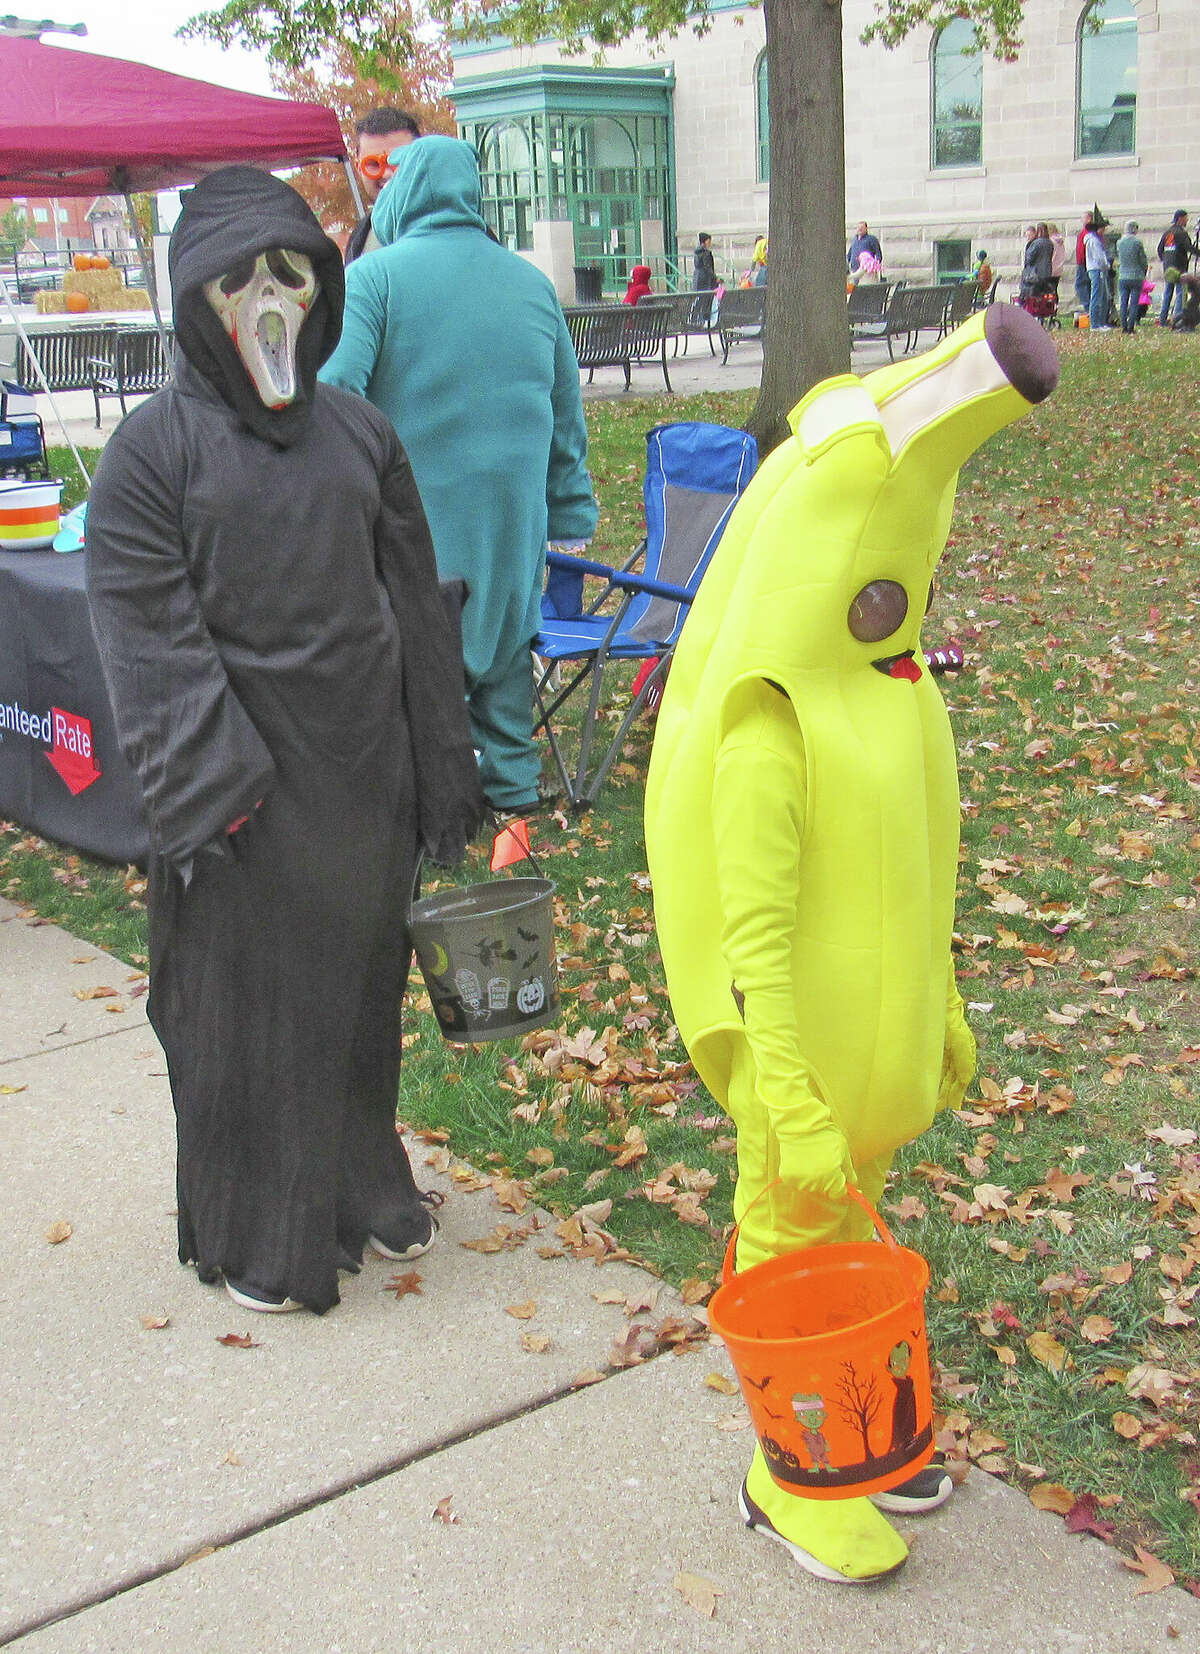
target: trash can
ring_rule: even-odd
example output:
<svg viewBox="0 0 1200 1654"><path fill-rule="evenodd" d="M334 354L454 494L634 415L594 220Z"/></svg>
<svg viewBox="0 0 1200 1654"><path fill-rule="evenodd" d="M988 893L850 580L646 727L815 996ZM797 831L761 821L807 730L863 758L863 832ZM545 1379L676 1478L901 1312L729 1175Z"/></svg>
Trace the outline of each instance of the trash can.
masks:
<svg viewBox="0 0 1200 1654"><path fill-rule="evenodd" d="M602 302L602 270L599 265L574 266L576 304L592 304Z"/></svg>

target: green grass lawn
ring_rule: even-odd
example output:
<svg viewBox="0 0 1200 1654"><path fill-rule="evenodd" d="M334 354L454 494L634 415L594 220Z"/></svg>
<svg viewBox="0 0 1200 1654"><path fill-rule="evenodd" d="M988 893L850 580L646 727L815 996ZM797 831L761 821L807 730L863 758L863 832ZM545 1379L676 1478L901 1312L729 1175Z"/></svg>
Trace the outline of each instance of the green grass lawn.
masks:
<svg viewBox="0 0 1200 1654"><path fill-rule="evenodd" d="M926 641L956 636L968 647L968 669L944 685L958 744L964 806L958 909L959 980L980 1045L980 1068L966 1105L902 1154L884 1210L903 1240L928 1256L944 1443L1105 1537L1146 1547L1183 1581L1200 1581L1200 1146L1196 1141L1200 1030L1196 985L1200 495L1200 444L1191 418L1200 347L1193 338L1147 330L1136 338L1060 335L1063 381L1052 401L993 442L966 467ZM588 1206L588 1222L699 1300L714 1283L731 1208L732 1129L697 1082L675 1032L655 940L639 810L652 726L641 722L591 816L538 822L534 848L556 882L564 1021L511 1049L450 1047L441 1041L415 976L401 1112L426 1133L433 1164L452 1150L493 1180L510 1211L534 1199L566 1218ZM143 892L139 877L61 852L14 828L0 840L0 890L139 965L145 962ZM696 417L741 424L753 400L748 394L596 402L587 407L601 517L594 553L622 558L638 541L645 430L658 419Z"/></svg>

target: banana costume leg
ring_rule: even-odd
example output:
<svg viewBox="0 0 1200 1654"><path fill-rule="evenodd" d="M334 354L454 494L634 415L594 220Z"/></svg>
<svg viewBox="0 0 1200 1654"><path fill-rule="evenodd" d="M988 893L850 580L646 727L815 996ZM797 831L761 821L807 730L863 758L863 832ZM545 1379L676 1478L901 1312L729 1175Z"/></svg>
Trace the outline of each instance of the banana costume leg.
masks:
<svg viewBox="0 0 1200 1654"><path fill-rule="evenodd" d="M939 691L923 666L919 622L948 532L959 466L987 437L1049 395L1058 377L1054 345L1033 319L1012 307L992 307L923 356L860 379L848 376L818 385L791 414L793 437L767 458L734 512L679 642L659 717L647 788L646 831L658 931L677 1024L699 1073L738 1126L739 1268L796 1248L862 1234L847 1212L845 1184L855 1181L876 1204L893 1151L927 1126L938 1108L958 1106L974 1067L974 1046L954 983L950 954L960 813L953 738ZM742 1513L822 1577L852 1582L892 1573L905 1558L904 1543L866 1499L810 1500L776 1484L758 1451L742 1492Z"/></svg>

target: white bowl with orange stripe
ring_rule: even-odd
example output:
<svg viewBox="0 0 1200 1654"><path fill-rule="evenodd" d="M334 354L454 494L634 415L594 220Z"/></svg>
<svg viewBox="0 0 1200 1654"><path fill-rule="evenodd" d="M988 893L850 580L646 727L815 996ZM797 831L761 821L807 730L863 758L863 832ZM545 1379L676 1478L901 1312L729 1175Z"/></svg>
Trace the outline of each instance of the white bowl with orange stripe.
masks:
<svg viewBox="0 0 1200 1654"><path fill-rule="evenodd" d="M34 482L16 481L0 481L0 548L18 551L41 550L50 547L60 525L60 503L63 484L60 480Z"/></svg>

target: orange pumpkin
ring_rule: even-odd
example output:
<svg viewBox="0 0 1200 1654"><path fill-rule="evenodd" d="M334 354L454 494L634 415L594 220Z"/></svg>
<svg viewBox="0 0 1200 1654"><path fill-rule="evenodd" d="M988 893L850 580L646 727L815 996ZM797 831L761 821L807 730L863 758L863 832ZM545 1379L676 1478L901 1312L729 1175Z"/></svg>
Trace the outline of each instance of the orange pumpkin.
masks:
<svg viewBox="0 0 1200 1654"><path fill-rule="evenodd" d="M92 269L97 270L108 270L111 266L111 261L107 256L101 255L93 255L91 262Z"/></svg>
<svg viewBox="0 0 1200 1654"><path fill-rule="evenodd" d="M77 292L66 293L65 299L66 311L73 313L86 313L90 308L90 302L88 297L85 293Z"/></svg>
<svg viewBox="0 0 1200 1654"><path fill-rule="evenodd" d="M77 253L72 257L72 265L75 271L82 271L91 267L91 258L89 254Z"/></svg>

